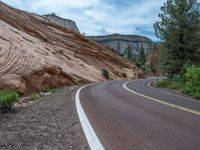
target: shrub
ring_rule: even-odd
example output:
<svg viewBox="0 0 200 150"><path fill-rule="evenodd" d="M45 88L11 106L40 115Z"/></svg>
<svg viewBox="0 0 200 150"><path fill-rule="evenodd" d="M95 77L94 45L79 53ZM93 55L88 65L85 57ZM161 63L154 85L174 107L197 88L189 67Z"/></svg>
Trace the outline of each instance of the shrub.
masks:
<svg viewBox="0 0 200 150"><path fill-rule="evenodd" d="M136 59L135 64L136 66L140 68L142 67L142 64L138 61Z"/></svg>
<svg viewBox="0 0 200 150"><path fill-rule="evenodd" d="M186 87L185 85L184 91L185 93L195 97L196 98L200 99L200 67L196 66L193 65L193 66L187 68L186 71L185 75L186 79Z"/></svg>
<svg viewBox="0 0 200 150"><path fill-rule="evenodd" d="M109 80L109 71L106 69L102 69L102 74L105 78Z"/></svg>
<svg viewBox="0 0 200 150"><path fill-rule="evenodd" d="M19 96L18 93L10 91L4 90L5 91L0 91L0 108L1 112L5 113L6 112L11 111L13 104L18 101Z"/></svg>

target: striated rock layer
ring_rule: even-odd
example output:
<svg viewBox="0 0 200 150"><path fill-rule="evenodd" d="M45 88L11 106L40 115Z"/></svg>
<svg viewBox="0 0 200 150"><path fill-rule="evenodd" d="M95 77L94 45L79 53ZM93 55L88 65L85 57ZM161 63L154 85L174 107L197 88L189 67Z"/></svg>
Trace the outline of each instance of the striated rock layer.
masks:
<svg viewBox="0 0 200 150"><path fill-rule="evenodd" d="M34 17L35 15L10 7L0 2L0 88L6 88L17 91L21 93L27 93L33 91L38 91L50 88L59 87L65 85L71 85L102 81L104 80L101 72L103 68L107 68L110 73L111 79L132 79L139 78L144 73L132 64L120 57L109 49L91 41L90 41L76 32L68 30L51 22L45 22L39 17Z"/></svg>
<svg viewBox="0 0 200 150"><path fill-rule="evenodd" d="M142 46L145 50L145 53L147 53L151 50L153 43L149 38L137 35L128 35L112 34L113 35L99 36L87 36L88 39L92 40L110 48L116 51L117 53L122 54L124 53L126 49L130 46L133 50L133 54L138 55L139 52Z"/></svg>

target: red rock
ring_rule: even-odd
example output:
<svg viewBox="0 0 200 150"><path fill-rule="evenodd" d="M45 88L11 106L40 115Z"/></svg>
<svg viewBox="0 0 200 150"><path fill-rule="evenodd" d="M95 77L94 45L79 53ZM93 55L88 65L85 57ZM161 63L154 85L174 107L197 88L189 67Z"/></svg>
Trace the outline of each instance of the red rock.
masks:
<svg viewBox="0 0 200 150"><path fill-rule="evenodd" d="M19 92L20 93L24 93L26 89L25 82L23 79L18 76L14 74L7 74L5 75L0 77L0 87L4 87L2 88L7 89Z"/></svg>

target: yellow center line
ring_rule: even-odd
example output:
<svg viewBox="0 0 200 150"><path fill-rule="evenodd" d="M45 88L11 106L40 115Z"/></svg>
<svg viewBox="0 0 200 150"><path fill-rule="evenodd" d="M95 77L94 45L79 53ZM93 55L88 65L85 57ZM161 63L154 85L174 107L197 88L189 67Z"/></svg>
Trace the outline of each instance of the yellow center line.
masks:
<svg viewBox="0 0 200 150"><path fill-rule="evenodd" d="M173 104L166 102L163 101L149 96L147 96L132 90L133 89L128 88L127 85L128 83L132 83L131 82L127 82L123 84L122 87L126 90L132 93L140 96L152 101L165 105L171 107L181 110L187 112L197 115L199 115L200 117L200 112L198 111L197 111L187 108Z"/></svg>

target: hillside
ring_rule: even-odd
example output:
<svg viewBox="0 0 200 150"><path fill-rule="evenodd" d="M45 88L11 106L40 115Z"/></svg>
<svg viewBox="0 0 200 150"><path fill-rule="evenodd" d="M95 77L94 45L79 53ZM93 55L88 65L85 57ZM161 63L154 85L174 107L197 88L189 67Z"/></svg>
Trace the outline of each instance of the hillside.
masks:
<svg viewBox="0 0 200 150"><path fill-rule="evenodd" d="M89 40L77 33L69 30L51 22L47 21L42 17L23 11L11 7L1 2L0 3L0 87L14 90L23 93L27 93L31 91L38 91L50 88L59 87L65 85L70 85L94 82L103 81L104 79L101 74L102 68L107 68L110 73L111 79L132 79L139 78L143 73L142 71L107 48Z"/></svg>
<svg viewBox="0 0 200 150"><path fill-rule="evenodd" d="M87 36L87 38L96 42L98 42L98 43L113 49L114 50L118 53L121 54L123 54L128 46L131 46L133 50L133 54L137 55L142 47L145 49L145 53L148 53L151 49L153 45L153 42L148 38L143 36L135 35L128 35L112 34L113 35L97 36Z"/></svg>

